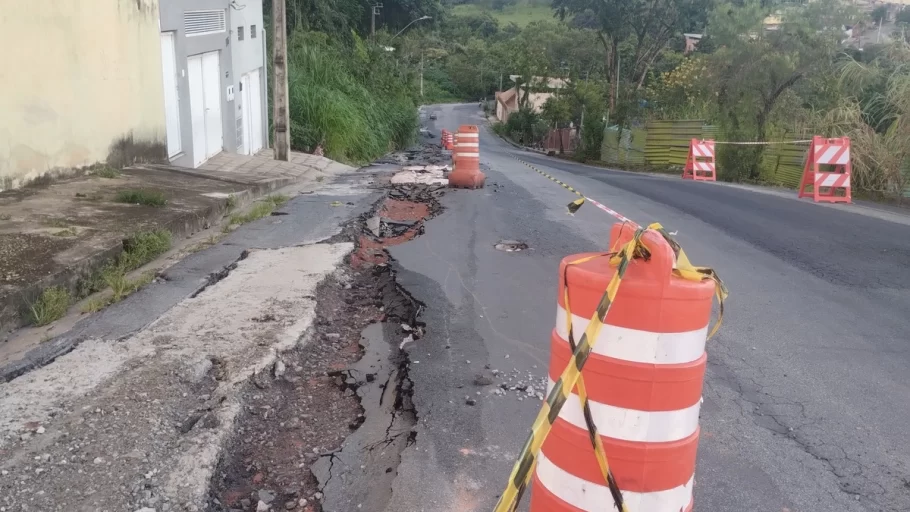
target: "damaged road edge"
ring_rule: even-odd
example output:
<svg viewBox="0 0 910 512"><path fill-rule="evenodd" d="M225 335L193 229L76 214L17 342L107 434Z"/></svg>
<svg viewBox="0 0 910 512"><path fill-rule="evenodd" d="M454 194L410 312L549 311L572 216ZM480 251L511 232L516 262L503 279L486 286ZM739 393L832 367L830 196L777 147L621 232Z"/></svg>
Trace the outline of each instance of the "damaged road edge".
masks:
<svg viewBox="0 0 910 512"><path fill-rule="evenodd" d="M410 361L401 347L403 340L418 341L426 328L418 318L424 306L398 284L385 247L405 242L423 233L423 222L441 210L437 198L444 190L420 186L396 186L367 214L352 222L327 242L356 241L356 248L348 259L348 267L337 270L317 288L317 319L297 347L279 356L282 372L272 372L271 379L253 379L245 385L245 404L212 482L209 505L210 510L299 510L310 511L383 510L388 502L402 451L415 442L417 417L411 399L413 385L408 376Z"/></svg>

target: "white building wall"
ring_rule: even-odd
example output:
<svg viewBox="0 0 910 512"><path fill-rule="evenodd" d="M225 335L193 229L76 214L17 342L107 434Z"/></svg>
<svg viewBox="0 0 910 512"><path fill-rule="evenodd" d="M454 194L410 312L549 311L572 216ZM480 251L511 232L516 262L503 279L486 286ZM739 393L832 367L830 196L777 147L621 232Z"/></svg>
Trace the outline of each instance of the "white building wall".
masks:
<svg viewBox="0 0 910 512"><path fill-rule="evenodd" d="M241 129L239 124L242 118L243 106L243 96L241 88L241 83L243 76L258 69L260 77L262 124L262 138L264 147L269 147L268 129L267 70L265 65L266 37L270 36L264 32L264 25L262 0L245 0L235 3L244 7L232 7L229 14L230 18L234 89L235 93L234 108L234 117L239 138ZM243 39L238 38L242 29ZM238 150L242 147L238 138Z"/></svg>

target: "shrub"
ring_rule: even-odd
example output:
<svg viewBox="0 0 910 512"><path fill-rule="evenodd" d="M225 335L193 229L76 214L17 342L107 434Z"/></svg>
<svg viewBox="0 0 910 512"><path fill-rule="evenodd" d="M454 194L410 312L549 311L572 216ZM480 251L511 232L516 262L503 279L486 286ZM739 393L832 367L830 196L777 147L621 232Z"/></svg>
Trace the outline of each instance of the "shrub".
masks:
<svg viewBox="0 0 910 512"><path fill-rule="evenodd" d="M64 316L71 302L71 297L69 291L62 287L57 286L45 289L35 302L28 305L27 317L29 322L36 326L44 326Z"/></svg>
<svg viewBox="0 0 910 512"><path fill-rule="evenodd" d="M378 47L367 48L355 36L352 49L318 34L298 31L292 35L289 47L289 93L292 148L309 152L322 145L326 156L338 160L355 163L368 162L389 151L406 147L415 141L418 124L416 106L409 83L409 77L395 76L395 62Z"/></svg>
<svg viewBox="0 0 910 512"><path fill-rule="evenodd" d="M151 191L139 189L137 190L123 190L118 193L115 200L118 202L130 204L136 204L155 207L165 206L167 202L163 193L156 191Z"/></svg>
<svg viewBox="0 0 910 512"><path fill-rule="evenodd" d="M117 266L122 267L126 272L137 268L149 262L170 249L172 242L172 237L170 232L164 229L156 229L156 230L140 232L132 235L123 241L124 250L118 259Z"/></svg>

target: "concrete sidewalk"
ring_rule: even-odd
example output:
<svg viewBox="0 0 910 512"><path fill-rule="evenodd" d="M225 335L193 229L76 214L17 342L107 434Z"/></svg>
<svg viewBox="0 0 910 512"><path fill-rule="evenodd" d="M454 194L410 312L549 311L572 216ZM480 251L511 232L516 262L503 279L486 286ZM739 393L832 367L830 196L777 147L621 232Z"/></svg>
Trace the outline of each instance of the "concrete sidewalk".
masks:
<svg viewBox="0 0 910 512"><path fill-rule="evenodd" d="M320 181L323 177L352 172L354 168L323 157L292 152L290 163L274 161L270 151L251 156L221 153L196 170L164 165L142 165L124 169L118 177L108 178L85 174L25 188L0 193L0 344L16 329L24 325L22 310L46 288L62 285L76 295L76 287L81 278L104 265L121 252L124 239L138 232L162 228L169 230L177 241L201 230L217 225L231 207L240 207L258 197L289 185ZM167 203L158 207L117 202L117 194L136 190L162 193Z"/></svg>

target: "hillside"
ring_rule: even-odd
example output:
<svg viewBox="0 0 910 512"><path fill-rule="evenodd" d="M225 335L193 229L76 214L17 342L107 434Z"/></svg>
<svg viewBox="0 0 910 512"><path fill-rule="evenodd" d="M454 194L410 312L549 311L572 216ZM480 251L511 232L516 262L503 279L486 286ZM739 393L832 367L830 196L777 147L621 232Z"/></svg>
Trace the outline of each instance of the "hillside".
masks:
<svg viewBox="0 0 910 512"><path fill-rule="evenodd" d="M526 1L520 1L513 5L508 5L499 10L492 8L489 4L482 2L481 3L463 4L455 6L452 10L453 14L462 16L486 13L497 19L501 25L505 25L509 23L515 23L518 27L523 27L534 21L553 20L553 12L547 3L540 5L532 4Z"/></svg>

